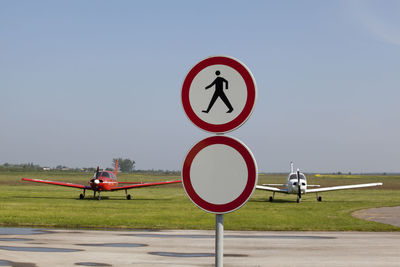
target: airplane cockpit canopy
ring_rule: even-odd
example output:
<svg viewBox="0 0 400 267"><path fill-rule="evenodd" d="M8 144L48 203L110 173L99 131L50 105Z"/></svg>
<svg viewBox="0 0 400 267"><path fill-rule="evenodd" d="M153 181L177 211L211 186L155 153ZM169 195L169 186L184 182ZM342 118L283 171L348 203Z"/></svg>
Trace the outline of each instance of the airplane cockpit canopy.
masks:
<svg viewBox="0 0 400 267"><path fill-rule="evenodd" d="M110 178L115 180L116 178L114 173L105 171L101 171L100 173L99 171L99 177ZM96 174L94 174L94 177L96 177Z"/></svg>
<svg viewBox="0 0 400 267"><path fill-rule="evenodd" d="M297 181L298 177L297 179L297 174L291 174L289 179L292 180L292 179L296 179ZM304 179L305 180L306 179L304 174L300 173L300 175L299 173L300 179Z"/></svg>
<svg viewBox="0 0 400 267"><path fill-rule="evenodd" d="M100 175L101 177L110 178L110 176L108 172L104 172L104 170Z"/></svg>

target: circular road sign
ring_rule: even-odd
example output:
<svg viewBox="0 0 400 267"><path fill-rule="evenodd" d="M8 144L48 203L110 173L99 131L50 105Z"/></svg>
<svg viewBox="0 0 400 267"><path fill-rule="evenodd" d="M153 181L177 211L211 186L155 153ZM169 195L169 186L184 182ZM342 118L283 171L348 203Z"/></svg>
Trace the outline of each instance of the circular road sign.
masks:
<svg viewBox="0 0 400 267"><path fill-rule="evenodd" d="M183 83L181 97L184 110L190 120L198 127L206 131L214 133L225 133L233 130L241 126L248 118L251 114L254 108L257 92L255 80L249 69L242 63L236 59L223 56L215 56L203 60L196 64L188 73Z"/></svg>
<svg viewBox="0 0 400 267"><path fill-rule="evenodd" d="M185 158L182 170L182 181L185 192L194 204L206 211L212 213L221 214L231 212L239 208L246 203L251 196L255 188L257 181L257 165L254 157L251 151L240 141L231 137L218 135L203 139L192 147Z"/></svg>

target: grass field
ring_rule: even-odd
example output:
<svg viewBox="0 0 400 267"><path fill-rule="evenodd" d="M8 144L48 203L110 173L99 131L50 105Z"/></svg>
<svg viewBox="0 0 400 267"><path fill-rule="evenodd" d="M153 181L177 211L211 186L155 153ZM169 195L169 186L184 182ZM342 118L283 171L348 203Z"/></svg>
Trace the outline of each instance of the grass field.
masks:
<svg viewBox="0 0 400 267"><path fill-rule="evenodd" d="M177 229L214 229L215 216L199 209L187 198L180 184L129 190L133 200L127 201L124 192L103 192L101 201L92 199L91 191L87 191L87 196L83 201L78 198L82 190L71 188L22 182L21 177L47 179L86 184L92 174L65 172L0 172L0 226L21 226L75 228L106 228ZM398 227L352 218L351 212L366 208L400 205L400 176L389 175L381 176L363 176L351 179L330 177L326 178L307 175L308 183L325 186L373 182L377 181L385 183L382 187L321 193L323 201L317 202L314 194L304 195L301 203L297 204L295 195L276 194L274 203L267 202L269 192L257 190L247 204L237 211L224 215L224 225L226 230L286 230L371 231L400 231ZM180 179L176 176L152 176L120 173L119 181L138 181L145 182ZM284 183L286 175L270 175L260 174L258 183Z"/></svg>

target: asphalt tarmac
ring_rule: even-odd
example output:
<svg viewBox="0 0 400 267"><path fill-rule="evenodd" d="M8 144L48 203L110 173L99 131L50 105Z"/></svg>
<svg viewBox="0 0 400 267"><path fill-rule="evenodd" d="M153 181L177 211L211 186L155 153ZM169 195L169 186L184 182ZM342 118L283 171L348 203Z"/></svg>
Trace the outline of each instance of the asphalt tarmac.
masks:
<svg viewBox="0 0 400 267"><path fill-rule="evenodd" d="M356 211L352 215L358 218L364 219L366 220L389 224L400 227L400 206L395 206L397 207L390 207L374 208Z"/></svg>
<svg viewBox="0 0 400 267"><path fill-rule="evenodd" d="M214 231L178 230L146 231L142 230L130 231L53 230L7 228L0 228L0 266L32 267L37 266L185 266L214 266ZM224 242L224 266L381 266L400 266L400 232L268 232L246 231L225 231Z"/></svg>

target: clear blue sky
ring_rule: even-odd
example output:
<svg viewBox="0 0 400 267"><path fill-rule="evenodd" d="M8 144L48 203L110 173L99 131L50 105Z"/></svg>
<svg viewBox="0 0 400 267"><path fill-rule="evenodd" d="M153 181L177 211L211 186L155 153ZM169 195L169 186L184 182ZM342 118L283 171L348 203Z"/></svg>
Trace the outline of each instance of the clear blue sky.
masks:
<svg viewBox="0 0 400 267"><path fill-rule="evenodd" d="M258 85L258 97L254 113L242 127L229 134L242 140L254 153L261 172L287 171L291 160L304 171L400 172L400 162L400 1L10 1L2 0L0 4L0 90L1 96L0 115L0 164L32 162L44 166L66 165L72 167L94 166L111 167L113 157L126 157L136 160L136 169L160 169L179 170L187 152L192 145L209 135L196 127L187 119L180 102L180 95L183 79L192 66L202 59L214 55L228 55L243 61L252 71Z"/></svg>

